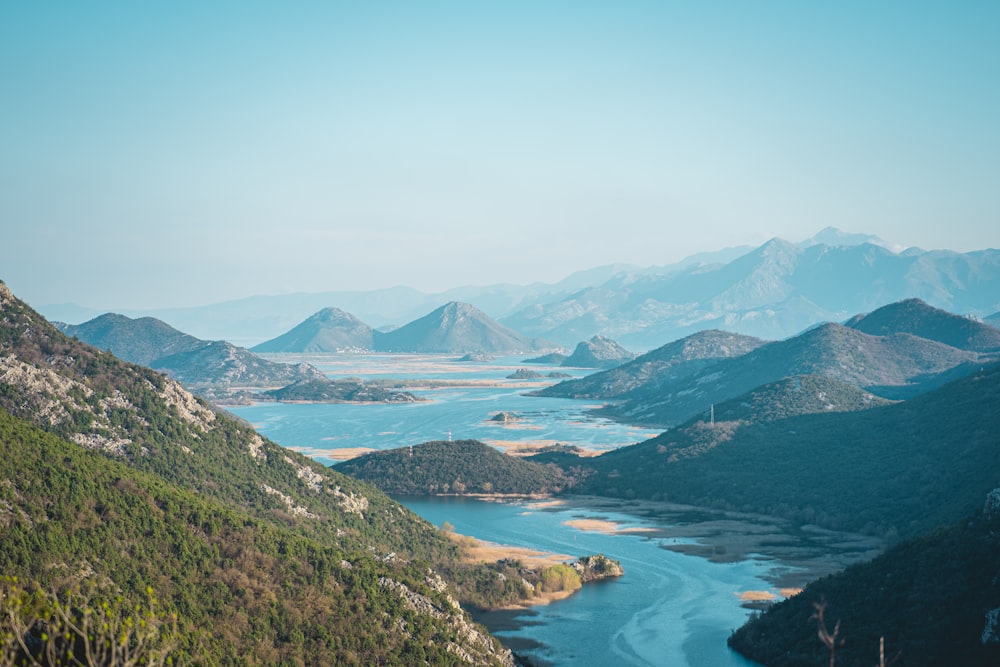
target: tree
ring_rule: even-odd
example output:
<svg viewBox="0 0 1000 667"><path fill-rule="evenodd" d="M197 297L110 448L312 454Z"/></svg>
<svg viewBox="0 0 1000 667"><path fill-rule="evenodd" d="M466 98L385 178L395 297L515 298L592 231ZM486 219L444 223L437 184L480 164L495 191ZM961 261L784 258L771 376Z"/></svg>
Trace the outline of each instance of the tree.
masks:
<svg viewBox="0 0 1000 667"><path fill-rule="evenodd" d="M16 578L2 578L0 582L0 667L19 665L58 665L131 667L141 665L151 666L172 664L169 654L176 632L176 618L158 613L153 589L147 589L145 603L130 605L119 596L110 601L101 599L94 586L84 590L70 590L60 595L37 588L32 592L22 588Z"/></svg>

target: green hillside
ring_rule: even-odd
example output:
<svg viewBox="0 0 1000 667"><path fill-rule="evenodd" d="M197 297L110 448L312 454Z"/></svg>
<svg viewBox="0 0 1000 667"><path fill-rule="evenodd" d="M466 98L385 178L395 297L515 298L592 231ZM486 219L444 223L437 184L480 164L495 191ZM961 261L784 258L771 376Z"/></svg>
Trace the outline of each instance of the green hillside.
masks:
<svg viewBox="0 0 1000 667"><path fill-rule="evenodd" d="M337 469L355 478L372 481L387 493L412 495L437 494L486 494L490 493L528 495L560 492L569 484L569 478L557 467L529 461L504 454L486 444L473 440L433 441L410 447L372 452L339 464Z"/></svg>
<svg viewBox="0 0 1000 667"><path fill-rule="evenodd" d="M461 642L462 615L427 582L426 567L403 560L387 563L362 551L359 545L344 548L298 527L293 517L277 510L262 518L83 449L0 412L0 569L5 574L55 590L95 583L111 601L119 595L136 602L148 586L156 591L164 616L178 614L174 656L179 662L209 664L408 664L425 659L435 664L455 664L460 661L446 650L448 642ZM387 589L380 577L401 583L429 600L448 618L442 624L408 606L404 598Z"/></svg>
<svg viewBox="0 0 1000 667"><path fill-rule="evenodd" d="M777 604L733 633L728 643L749 658L771 667L824 667L830 664L830 652L817 636L816 604L824 604L824 624L830 633L840 623L834 655L836 667L866 667L879 664L879 641L884 638L886 664L916 667L943 665L994 666L1000 662L1000 516L995 507L991 513L983 513L898 545L869 563L858 564L808 585L801 593Z"/></svg>
<svg viewBox="0 0 1000 667"><path fill-rule="evenodd" d="M629 498L644 498L774 515L835 529L861 531L894 539L914 535L968 514L1000 479L1000 365L996 364L909 401L861 411L808 414L761 422L716 420L714 426L703 416L645 442L574 463L595 471L574 487L571 492Z"/></svg>
<svg viewBox="0 0 1000 667"><path fill-rule="evenodd" d="M369 484L354 480L260 437L248 425L212 409L157 372L121 361L62 334L0 285L0 556L3 574L49 590L90 584L133 601L151 587L166 613L179 615L177 655L183 661L210 664L509 664L510 655L448 598L448 586L434 572L449 573L453 596L476 604L485 599L476 586L493 576L486 568L462 565L453 542ZM508 599L488 598L492 604L515 601L517 590Z"/></svg>

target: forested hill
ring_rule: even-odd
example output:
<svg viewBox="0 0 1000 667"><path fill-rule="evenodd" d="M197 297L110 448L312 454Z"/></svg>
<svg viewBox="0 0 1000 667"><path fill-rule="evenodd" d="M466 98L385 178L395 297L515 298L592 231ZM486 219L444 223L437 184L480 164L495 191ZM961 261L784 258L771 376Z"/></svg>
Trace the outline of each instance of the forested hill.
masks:
<svg viewBox="0 0 1000 667"><path fill-rule="evenodd" d="M642 498L769 514L830 528L879 534L892 539L911 536L967 515L1000 480L1000 364L993 363L974 374L904 402L852 412L824 412L783 417L777 409L756 408L757 416L770 412L771 418L755 421L743 414L744 404L755 405L752 395L721 406L720 413L733 421L710 421L708 413L642 443L571 463L595 471L573 488L573 492L628 498Z"/></svg>
<svg viewBox="0 0 1000 667"><path fill-rule="evenodd" d="M94 584L110 596L122 595L128 605L153 589L165 615L178 615L175 657L185 663L226 664L455 664L509 664L510 654L447 598L448 587L428 566L461 581L454 595L473 595L478 572L460 567L455 546L429 525L369 485L350 478L262 438L243 423L215 411L154 370L126 363L62 334L0 284L0 568L5 575L50 589Z"/></svg>
<svg viewBox="0 0 1000 667"><path fill-rule="evenodd" d="M828 633L839 627L833 654L837 667L866 667L879 664L879 640L884 639L885 663L910 667L961 665L965 667L990 667L1000 664L1000 490L992 492L985 511L897 546L870 562L853 565L843 572L812 582L799 594L777 604L733 633L729 645L753 660L774 667L825 667L831 663L830 650L819 640L815 604L824 605L824 622Z"/></svg>
<svg viewBox="0 0 1000 667"><path fill-rule="evenodd" d="M761 339L715 330L699 332L657 348L615 368L589 375L583 378L568 380L532 393L531 395L608 400L618 398L647 386L653 391L659 387L688 376L722 359L744 354L766 343Z"/></svg>
<svg viewBox="0 0 1000 667"><path fill-rule="evenodd" d="M492 447L476 440L435 441L413 446L369 453L339 464L337 469L356 478L371 481L388 493L420 495L431 494L507 494L526 495L556 493L567 487L571 480L558 467L529 461L501 453Z"/></svg>

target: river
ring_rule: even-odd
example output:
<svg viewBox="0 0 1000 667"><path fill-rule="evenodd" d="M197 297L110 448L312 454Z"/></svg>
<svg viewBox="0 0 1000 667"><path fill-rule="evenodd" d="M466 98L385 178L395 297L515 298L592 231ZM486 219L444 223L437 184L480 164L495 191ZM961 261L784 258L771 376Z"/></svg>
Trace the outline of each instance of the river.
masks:
<svg viewBox="0 0 1000 667"><path fill-rule="evenodd" d="M617 580L590 584L568 599L522 611L487 614L479 619L507 644L539 665L622 665L721 666L753 664L727 648L726 637L752 613L744 604L748 597L781 597L784 586L793 586L876 552L878 544L860 537L820 531L791 531L781 522L761 517L733 516L682 507L578 497L558 504L523 501L496 502L466 498L406 498L399 500L436 526L450 522L458 532L486 541L572 556L602 553L622 563L626 574ZM433 440L475 438L501 448L567 443L601 452L650 438L658 432L630 427L587 415L591 402L523 396L529 389L558 380L527 382L506 379L525 363L518 359L471 363L440 355L283 355L272 357L285 361L309 361L334 378L356 377L404 379L425 402L385 405L260 403L230 409L270 439L330 465L347 452L398 447ZM506 425L489 420L500 410L516 414L518 421ZM529 366L543 373L567 370ZM569 370L576 378L593 371ZM580 526L609 528L602 532Z"/></svg>

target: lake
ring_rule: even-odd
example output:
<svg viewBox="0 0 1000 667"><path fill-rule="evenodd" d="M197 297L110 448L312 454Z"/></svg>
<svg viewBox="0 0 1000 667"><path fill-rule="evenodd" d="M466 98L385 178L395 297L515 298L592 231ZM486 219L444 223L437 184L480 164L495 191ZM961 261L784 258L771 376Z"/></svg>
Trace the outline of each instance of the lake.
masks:
<svg viewBox="0 0 1000 667"><path fill-rule="evenodd" d="M522 611L486 614L478 618L507 644L539 665L629 665L724 666L753 664L727 648L726 637L752 613L744 604L746 597L780 597L784 586L794 586L875 553L880 545L867 538L816 530L791 530L785 523L768 518L717 513L686 507L579 497L556 504L525 501L495 502L466 498L406 498L398 499L437 527L448 521L459 532L487 541L577 557L600 552L622 563L626 574L617 580L590 584L568 599ZM579 377L594 371L528 366L519 359L502 359L492 362L463 362L441 355L272 355L281 361L308 361L333 378L403 379L424 402L401 404L257 404L230 409L272 440L329 464L358 449L388 449L434 440L474 438L501 448L566 443L602 452L653 437L658 431L631 427L588 415L593 403L562 399L530 397L523 393L558 380L528 382L505 379L519 368L528 367L543 373L559 370ZM579 519L597 520L614 531L581 530ZM519 419L510 425L489 420L499 411L513 412Z"/></svg>

